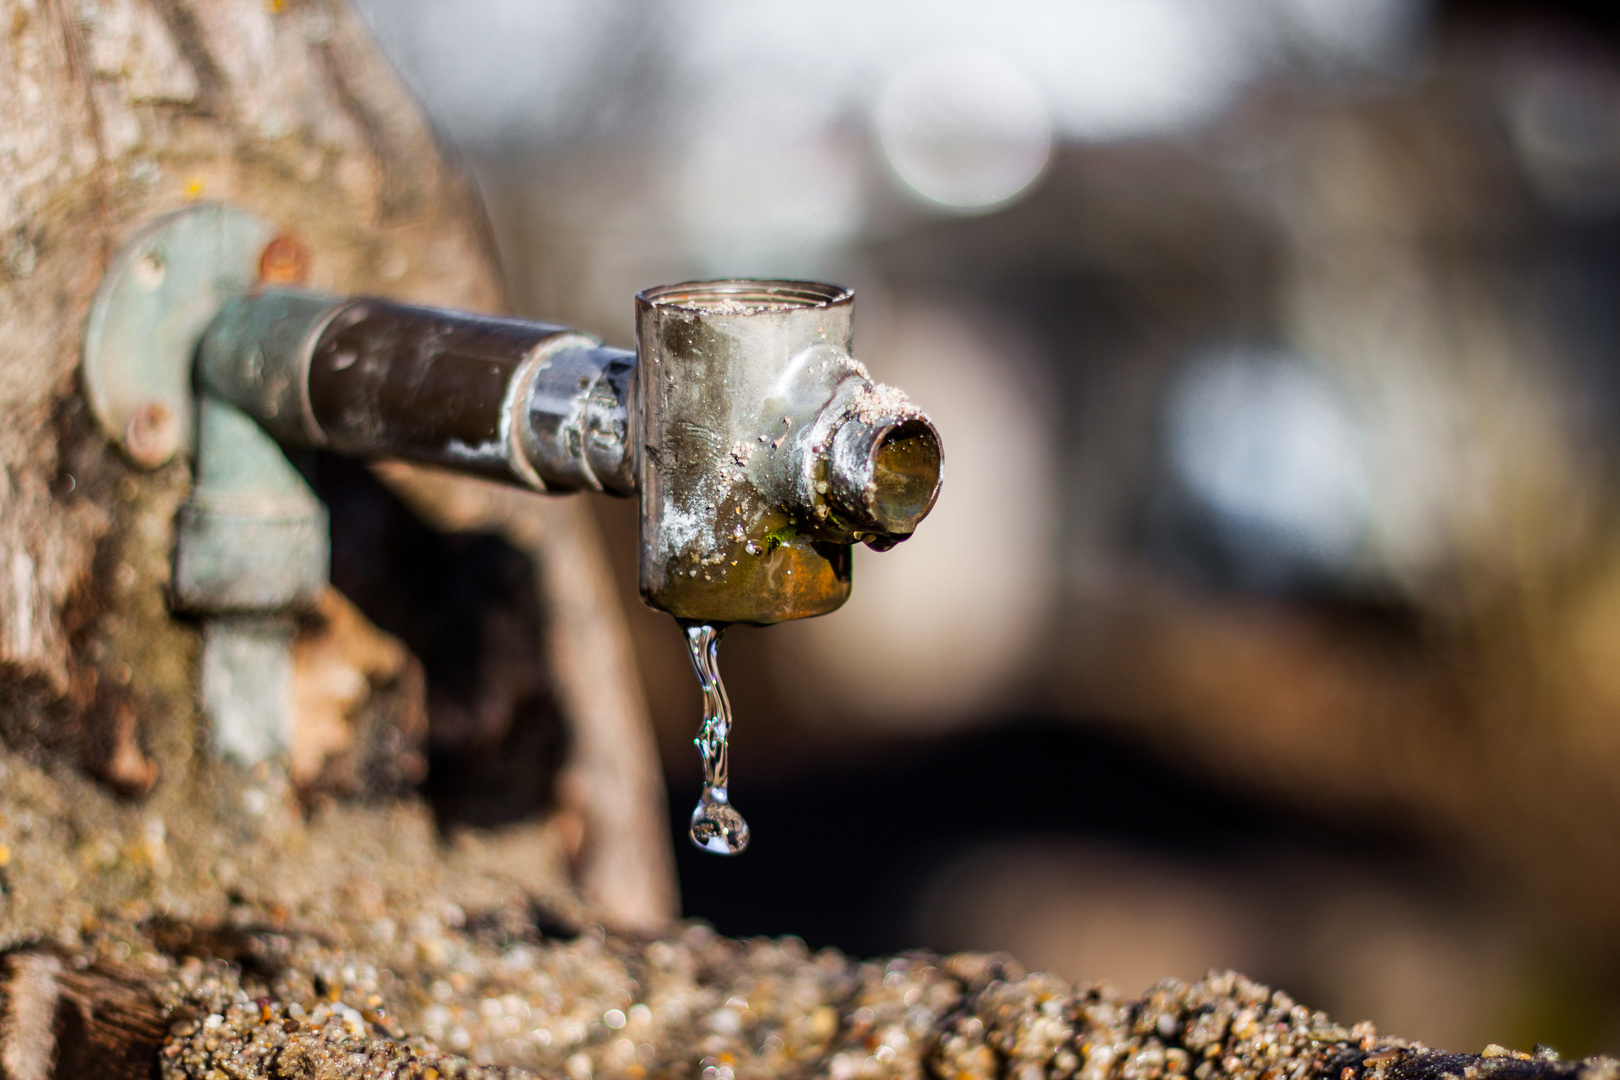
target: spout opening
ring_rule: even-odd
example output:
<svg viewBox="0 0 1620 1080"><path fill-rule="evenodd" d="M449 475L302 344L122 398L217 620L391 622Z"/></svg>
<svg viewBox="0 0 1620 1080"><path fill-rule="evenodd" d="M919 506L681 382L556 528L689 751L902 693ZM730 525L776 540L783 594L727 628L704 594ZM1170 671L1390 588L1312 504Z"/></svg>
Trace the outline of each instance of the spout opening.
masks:
<svg viewBox="0 0 1620 1080"><path fill-rule="evenodd" d="M859 533L895 540L907 538L935 504L941 483L943 450L937 431L926 417L914 415L870 424L852 418L834 436L828 469L829 501L842 518Z"/></svg>
<svg viewBox="0 0 1620 1080"><path fill-rule="evenodd" d="M823 308L853 302L853 291L842 286L804 281L764 279L728 279L712 281L687 282L648 289L637 295L639 300L651 306L709 314L743 314Z"/></svg>
<svg viewBox="0 0 1620 1080"><path fill-rule="evenodd" d="M895 425L880 434L872 459L872 515L888 532L909 534L934 506L940 486L942 449L937 434L926 420L914 419Z"/></svg>

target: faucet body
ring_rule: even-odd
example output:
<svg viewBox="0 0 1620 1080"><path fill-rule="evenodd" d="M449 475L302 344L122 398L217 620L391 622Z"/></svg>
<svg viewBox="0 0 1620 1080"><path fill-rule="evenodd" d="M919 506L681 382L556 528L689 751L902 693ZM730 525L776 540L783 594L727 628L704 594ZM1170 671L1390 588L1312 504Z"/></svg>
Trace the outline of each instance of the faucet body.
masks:
<svg viewBox="0 0 1620 1080"><path fill-rule="evenodd" d="M640 499L640 587L647 603L690 623L771 623L830 612L849 596L852 542L883 549L908 537L936 499L942 470L939 433L900 391L873 383L851 352L853 295L841 287L785 280L700 282L650 289L637 296L637 351L609 347L593 336L551 324L262 285L255 276L273 233L262 221L229 207L201 204L155 222L115 257L92 306L84 349L85 392L100 425L137 465L154 468L192 444L195 485L178 518L172 595L176 606L204 619L201 697L217 752L250 764L278 756L290 742L290 645L295 614L312 606L326 585L329 554L326 512L281 449L321 448L360 458L401 458L554 493L588 490Z"/></svg>
<svg viewBox="0 0 1620 1080"><path fill-rule="evenodd" d="M898 392L875 385L851 354L853 293L838 286L786 281L719 281L682 284L647 290L637 297L639 460L636 472L642 505L640 582L647 603L689 621L770 623L832 612L849 597L852 541L883 547L904 539L933 504L939 482L939 442L926 417ZM899 490L907 484L892 466L901 448L909 448L931 471L925 492Z"/></svg>

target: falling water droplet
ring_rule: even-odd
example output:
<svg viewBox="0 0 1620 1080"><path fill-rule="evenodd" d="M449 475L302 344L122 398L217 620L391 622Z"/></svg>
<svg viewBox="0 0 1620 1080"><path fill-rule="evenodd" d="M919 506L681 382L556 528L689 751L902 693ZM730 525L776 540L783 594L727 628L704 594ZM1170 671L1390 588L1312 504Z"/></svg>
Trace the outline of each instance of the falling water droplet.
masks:
<svg viewBox="0 0 1620 1080"><path fill-rule="evenodd" d="M704 776L703 792L692 816L689 834L694 844L703 850L722 855L734 855L743 851L749 842L749 828L740 814L728 802L728 761L731 709L717 666L717 647L725 625L689 624L684 626L691 658L698 676L704 702L703 723L695 743L703 760Z"/></svg>
<svg viewBox="0 0 1620 1080"><path fill-rule="evenodd" d="M741 853L746 847L749 840L749 827L740 814L726 802L724 790L707 787L693 813L689 834L693 842L702 849L720 855L733 855Z"/></svg>

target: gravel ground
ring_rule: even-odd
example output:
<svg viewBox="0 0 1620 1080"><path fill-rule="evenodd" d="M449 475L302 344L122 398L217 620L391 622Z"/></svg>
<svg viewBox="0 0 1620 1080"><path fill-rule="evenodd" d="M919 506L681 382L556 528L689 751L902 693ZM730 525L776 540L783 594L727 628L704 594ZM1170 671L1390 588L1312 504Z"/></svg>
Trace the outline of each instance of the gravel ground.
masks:
<svg viewBox="0 0 1620 1080"><path fill-rule="evenodd" d="M1527 1080L1552 1077L1620 1080L1620 1065L1604 1058L1575 1063L1488 1046L1481 1055L1454 1055L1378 1035L1367 1023L1346 1027L1236 973L1215 973L1191 985L1166 980L1141 1000L1123 1000L1105 986L1076 988L1050 975L1026 973L1005 957L910 955L865 963L788 938L736 941L693 923L659 939L620 937L593 927L563 937L538 934L532 911L471 917L450 905L427 906L402 923L386 917L335 925L318 934L276 925L271 914L240 905L221 926L203 932L162 921L101 927L84 960L131 973L156 990L174 1023L159 1056L164 1079L408 1080L535 1076L571 1080L761 1080L768 1077L936 1080L1217 1080Z"/></svg>

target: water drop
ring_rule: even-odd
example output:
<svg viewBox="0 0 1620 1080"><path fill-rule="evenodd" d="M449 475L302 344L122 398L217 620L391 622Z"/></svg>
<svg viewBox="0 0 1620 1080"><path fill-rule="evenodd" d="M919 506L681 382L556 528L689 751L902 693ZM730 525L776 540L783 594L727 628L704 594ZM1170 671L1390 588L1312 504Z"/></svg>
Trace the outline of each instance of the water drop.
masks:
<svg viewBox="0 0 1620 1080"><path fill-rule="evenodd" d="M744 851L749 840L749 827L740 814L728 804L724 790L707 787L693 812L689 833L692 840L699 848L719 855L734 855Z"/></svg>
<svg viewBox="0 0 1620 1080"><path fill-rule="evenodd" d="M743 818L729 803L728 790L729 737L732 719L730 704L718 671L717 647L725 625L687 624L684 628L693 665L698 677L704 700L703 722L695 744L702 758L704 771L704 788L691 820L689 834L695 846L715 854L734 855L744 851L749 840L749 829Z"/></svg>

